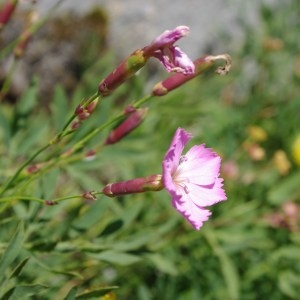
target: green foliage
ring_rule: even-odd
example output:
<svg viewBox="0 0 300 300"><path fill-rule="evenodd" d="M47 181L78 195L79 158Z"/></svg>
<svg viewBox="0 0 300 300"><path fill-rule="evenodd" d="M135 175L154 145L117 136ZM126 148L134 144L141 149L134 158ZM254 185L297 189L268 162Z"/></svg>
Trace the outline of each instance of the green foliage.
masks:
<svg viewBox="0 0 300 300"><path fill-rule="evenodd" d="M221 299L297 299L300 292L300 219L299 166L292 150L295 138L300 135L299 122L300 112L299 53L299 10L296 1L287 1L278 8L261 7L262 24L258 33L244 25L245 43L233 52L234 69L227 77L200 76L167 96L154 98L149 103L149 114L142 125L116 145L101 147L94 160L88 161L81 154L102 144L112 126L101 130L74 153L75 160L61 159L61 155L81 141L91 132L119 113L130 103L145 96L146 70L123 85L108 98L101 100L93 114L72 134L66 135L60 144L52 144L34 158L28 165L45 164L39 173L30 173L25 167L12 183L7 182L23 163L60 132L81 100L94 93L100 80L115 67L112 53L105 54L85 71L80 82L70 97L58 83L54 90L53 100L47 105L42 104L38 94L39 80L35 79L15 105L1 102L0 119L0 185L7 188L0 199L0 299L113 299L162 299L166 300ZM97 201L83 199L79 196L86 191L99 191L106 183L160 173L162 159L175 130L180 126L194 134L193 144L205 143L223 156L223 175L228 200L212 208L213 215L200 231L196 231L172 208L169 196L165 191L109 198L97 194ZM57 205L45 205L45 200L62 199ZM285 205L293 203L293 212L289 213Z"/></svg>

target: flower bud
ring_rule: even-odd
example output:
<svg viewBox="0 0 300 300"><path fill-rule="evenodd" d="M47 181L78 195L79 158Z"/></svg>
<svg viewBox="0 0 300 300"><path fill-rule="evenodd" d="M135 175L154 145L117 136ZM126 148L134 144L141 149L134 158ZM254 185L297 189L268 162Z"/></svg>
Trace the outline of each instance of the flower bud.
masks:
<svg viewBox="0 0 300 300"><path fill-rule="evenodd" d="M45 199L44 204L48 206L53 206L59 204L55 201L51 200L46 200Z"/></svg>
<svg viewBox="0 0 300 300"><path fill-rule="evenodd" d="M6 2L1 9L0 14L0 31L1 31L3 27L7 24L11 17L17 5L18 0L10 0Z"/></svg>
<svg viewBox="0 0 300 300"><path fill-rule="evenodd" d="M34 11L30 13L28 17L26 27L19 38L17 44L14 49L14 56L17 58L19 58L23 56L24 52L26 49L30 39L31 39L34 29L34 24L38 22L39 17L37 13L37 12Z"/></svg>
<svg viewBox="0 0 300 300"><path fill-rule="evenodd" d="M130 78L147 63L148 58L144 56L144 53L142 49L139 49L134 52L124 61L112 72L103 80L100 83L98 89L99 93L104 97L110 94L118 87L123 83Z"/></svg>
<svg viewBox="0 0 300 300"><path fill-rule="evenodd" d="M104 143L106 145L114 144L115 143L119 141L127 135L141 124L145 118L148 111L148 108L142 108L132 111L134 112L129 113L129 116L114 129L109 135Z"/></svg>
<svg viewBox="0 0 300 300"><path fill-rule="evenodd" d="M87 200L93 200L93 201L97 199L95 195L95 192L93 191L86 191L88 192L84 192L82 195L83 198Z"/></svg>
<svg viewBox="0 0 300 300"><path fill-rule="evenodd" d="M92 101L88 104L85 104L90 100L88 99L83 100L81 104L77 106L76 111L75 109L75 114L80 122L88 118L94 111L95 110L99 100L99 98L96 98L96 99Z"/></svg>
<svg viewBox="0 0 300 300"><path fill-rule="evenodd" d="M89 150L85 153L85 157L84 160L87 161L91 161L95 159L96 155L96 151L94 150Z"/></svg>
<svg viewBox="0 0 300 300"><path fill-rule="evenodd" d="M151 175L151 176L120 182L108 184L104 187L102 191L105 195L109 197L113 197L123 195L136 193L140 193L148 191L159 191L163 189L162 176L160 175Z"/></svg>
<svg viewBox="0 0 300 300"><path fill-rule="evenodd" d="M37 164L31 164L33 165L29 165L26 169L26 170L28 174L32 174L36 173L40 171L40 167L42 167Z"/></svg>

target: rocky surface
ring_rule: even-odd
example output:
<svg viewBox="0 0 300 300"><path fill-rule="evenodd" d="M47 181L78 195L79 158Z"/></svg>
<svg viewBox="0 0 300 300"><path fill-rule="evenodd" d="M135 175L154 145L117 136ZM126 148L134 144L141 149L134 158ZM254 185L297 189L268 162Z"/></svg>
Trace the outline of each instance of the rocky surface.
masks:
<svg viewBox="0 0 300 300"><path fill-rule="evenodd" d="M192 57L196 57L200 55L206 50L212 48L221 48L225 52L239 43L243 36L243 33L238 22L238 18L242 19L253 26L259 26L259 8L261 4L270 5L274 5L281 0L253 0L249 1L233 0L155 0L151 1L129 0L124 1L108 0L90 0L86 1L78 0L64 0L61 5L60 12L68 11L72 11L78 14L84 14L94 7L99 6L104 8L107 12L110 20L109 35L111 44L123 55L145 45L160 33L166 29L170 29L180 25L188 25L191 29L190 36L182 43L184 48ZM50 8L54 1L46 1L38 0L37 3L40 13L44 13ZM220 41L220 37L223 33L232 37L232 42L226 44L226 40Z"/></svg>

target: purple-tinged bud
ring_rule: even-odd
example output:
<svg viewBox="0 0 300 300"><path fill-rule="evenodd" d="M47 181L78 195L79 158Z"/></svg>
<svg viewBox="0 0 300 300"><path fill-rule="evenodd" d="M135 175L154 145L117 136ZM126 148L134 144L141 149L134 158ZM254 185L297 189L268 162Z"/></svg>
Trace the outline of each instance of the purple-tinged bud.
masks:
<svg viewBox="0 0 300 300"><path fill-rule="evenodd" d="M79 104L75 110L75 114L80 121L82 121L88 118L94 111L95 110L99 100L99 98L97 98L88 104L86 104L89 100L90 99L86 99L80 104Z"/></svg>
<svg viewBox="0 0 300 300"><path fill-rule="evenodd" d="M90 150L85 153L85 156L84 160L87 161L91 161L95 159L96 155L96 151L94 150Z"/></svg>
<svg viewBox="0 0 300 300"><path fill-rule="evenodd" d="M148 58L144 56L144 50L140 49L134 52L125 60L112 72L103 80L100 83L98 89L99 93L104 97L110 94L118 87L123 83L130 78L147 63Z"/></svg>
<svg viewBox="0 0 300 300"><path fill-rule="evenodd" d="M80 121L74 121L71 125L71 130L73 131L77 130L80 126L82 122Z"/></svg>
<svg viewBox="0 0 300 300"><path fill-rule="evenodd" d="M11 17L17 5L18 0L10 0L6 2L1 9L0 14L0 31L1 31L3 27L7 24Z"/></svg>
<svg viewBox="0 0 300 300"><path fill-rule="evenodd" d="M108 145L113 144L119 141L127 135L141 124L145 118L148 111L148 108L139 108L141 109L137 109L131 113L129 113L129 116L114 129L109 135L104 143L104 145Z"/></svg>
<svg viewBox="0 0 300 300"><path fill-rule="evenodd" d="M37 23L39 17L36 11L34 11L30 13L27 20L27 24L25 29L19 38L17 44L14 49L14 55L17 59L18 58L22 57L32 36L33 32L33 24Z"/></svg>
<svg viewBox="0 0 300 300"><path fill-rule="evenodd" d="M89 191L84 193L83 192L82 196L84 199L89 200L93 200L93 201L97 199L95 195L95 192L93 191Z"/></svg>
<svg viewBox="0 0 300 300"><path fill-rule="evenodd" d="M123 195L136 193L140 193L148 191L159 191L163 189L164 187L162 181L162 175L155 174L157 175L152 175L147 177L139 178L138 178L131 180L120 182L108 184L104 187L102 191L105 195L109 197L113 197Z"/></svg>
<svg viewBox="0 0 300 300"><path fill-rule="evenodd" d="M55 201L51 200L46 200L44 201L45 205L50 206L56 205L59 204Z"/></svg>
<svg viewBox="0 0 300 300"><path fill-rule="evenodd" d="M231 57L227 54L222 55L214 56L205 56L198 59L194 61L195 69L195 73L190 75L176 74L173 75L163 81L160 82L155 85L152 91L152 96L162 96L166 94L180 86L204 72L211 68L215 63L216 61L221 60L225 61L225 65L217 68L216 73L220 75L223 75L228 73L230 69L231 65Z"/></svg>
<svg viewBox="0 0 300 300"><path fill-rule="evenodd" d="M29 165L26 169L26 170L28 174L32 174L36 173L40 170L40 166L37 164L32 164L34 165Z"/></svg>
<svg viewBox="0 0 300 300"><path fill-rule="evenodd" d="M19 39L18 43L14 49L13 53L16 58L19 58L23 56L26 48L32 35L30 32L26 31L24 32L23 32Z"/></svg>
<svg viewBox="0 0 300 300"><path fill-rule="evenodd" d="M126 115L132 113L136 111L136 108L134 106L130 105L128 105L124 110L124 114Z"/></svg>

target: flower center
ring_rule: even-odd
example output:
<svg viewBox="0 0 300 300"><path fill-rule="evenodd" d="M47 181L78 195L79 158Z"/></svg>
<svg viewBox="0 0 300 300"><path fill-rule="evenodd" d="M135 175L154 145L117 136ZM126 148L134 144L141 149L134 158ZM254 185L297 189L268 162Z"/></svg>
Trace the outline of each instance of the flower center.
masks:
<svg viewBox="0 0 300 300"><path fill-rule="evenodd" d="M183 167L181 166L180 168L180 165L184 164L188 159L185 155L182 155L180 158L178 167L172 176L172 178L174 182L174 184L182 189L187 195L190 191L186 184L187 182L188 184L189 180L187 177L182 176L183 171L182 173Z"/></svg>

